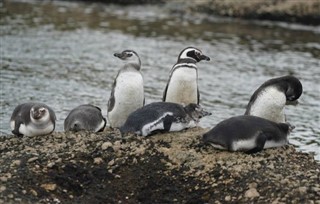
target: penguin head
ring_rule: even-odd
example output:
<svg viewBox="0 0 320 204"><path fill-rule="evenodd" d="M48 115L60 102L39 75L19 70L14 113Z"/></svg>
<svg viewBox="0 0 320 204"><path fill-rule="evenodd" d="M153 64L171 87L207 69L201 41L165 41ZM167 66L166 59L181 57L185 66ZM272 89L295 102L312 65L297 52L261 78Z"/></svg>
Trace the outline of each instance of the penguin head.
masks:
<svg viewBox="0 0 320 204"><path fill-rule="evenodd" d="M40 122L45 121L49 119L49 110L45 107L40 105L37 105L33 106L30 110L30 115L32 120L34 121L38 121Z"/></svg>
<svg viewBox="0 0 320 204"><path fill-rule="evenodd" d="M135 63L139 65L140 67L141 63L140 59L138 55L135 51L131 50L125 50L120 53L114 53L114 56L120 58L120 59L125 61L127 63Z"/></svg>
<svg viewBox="0 0 320 204"><path fill-rule="evenodd" d="M181 60L186 59L190 59L196 61L194 62L199 62L203 60L210 61L210 58L202 53L199 49L192 47L188 47L181 51L181 53L180 53L178 58L178 62Z"/></svg>
<svg viewBox="0 0 320 204"><path fill-rule="evenodd" d="M283 78L286 84L282 86L286 87L285 88L286 101L286 105L295 105L298 103L297 99L302 95L303 89L302 85L300 81L300 80L295 77L291 76L285 76Z"/></svg>
<svg viewBox="0 0 320 204"><path fill-rule="evenodd" d="M211 115L211 113L206 111L199 105L192 103L191 103L184 107L184 108L186 112L193 120L198 122L201 118L206 116Z"/></svg>

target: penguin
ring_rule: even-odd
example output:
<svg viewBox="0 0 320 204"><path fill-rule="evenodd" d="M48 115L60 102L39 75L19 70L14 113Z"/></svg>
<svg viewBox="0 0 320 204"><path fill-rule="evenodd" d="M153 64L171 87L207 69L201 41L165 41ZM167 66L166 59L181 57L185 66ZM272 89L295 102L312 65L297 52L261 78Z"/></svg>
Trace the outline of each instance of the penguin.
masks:
<svg viewBox="0 0 320 204"><path fill-rule="evenodd" d="M261 151L266 148L279 147L288 144L288 140L287 138L289 134L294 128L294 126L292 126L288 123L278 123L255 116L242 115L227 119L219 123L213 128L211 130L204 134L202 138L204 143L209 144L216 148L231 151L243 151L247 153L255 153Z"/></svg>
<svg viewBox="0 0 320 204"><path fill-rule="evenodd" d="M31 102L29 103L24 103L17 106L14 110L11 117L10 122L10 126L13 134L19 136L33 136L46 135L51 133L54 131L56 118L54 111L50 107L45 104L41 103L35 103Z"/></svg>
<svg viewBox="0 0 320 204"><path fill-rule="evenodd" d="M153 134L157 132L163 132L180 131L187 128L195 127L198 123L201 118L208 115L212 114L202 109L199 105L191 103L186 106L181 105L176 103L166 102L155 102L138 109L130 114L124 125L120 127L120 131L122 135L129 133L134 133L138 135L147 136Z"/></svg>
<svg viewBox="0 0 320 204"><path fill-rule="evenodd" d="M297 104L298 100L302 93L303 89L302 85L299 79L293 76L281 76L283 77L274 78L267 81L260 86L254 93L251 97L249 102L246 108L245 115L249 115L261 117L278 123L282 123L286 122L286 119L284 111L285 105L293 105Z"/></svg>
<svg viewBox="0 0 320 204"><path fill-rule="evenodd" d="M111 128L118 128L122 126L125 122L130 113L131 113L144 105L145 101L144 90L144 84L143 77L140 71L141 67L141 63L140 59L138 55L135 51L131 50L125 50L120 53L115 53L114 56L119 58L125 62L124 66L120 69L114 81L112 88L111 95L108 102L108 109L107 118Z"/></svg>
<svg viewBox="0 0 320 204"><path fill-rule="evenodd" d="M170 72L170 76L164 91L162 101L169 102L178 103L182 105L186 105L192 103L199 104L200 95L198 87L198 69L196 63L205 60L209 62L210 58L202 53L199 49L192 47L187 47L181 51L178 57L177 63L173 67Z"/></svg>
<svg viewBox="0 0 320 204"><path fill-rule="evenodd" d="M73 109L68 115L64 122L64 130L67 131L74 131L74 132L82 130L93 132L102 132L104 129L106 125L106 120L102 115L101 110L99 107L88 104L84 104L86 105L81 105Z"/></svg>

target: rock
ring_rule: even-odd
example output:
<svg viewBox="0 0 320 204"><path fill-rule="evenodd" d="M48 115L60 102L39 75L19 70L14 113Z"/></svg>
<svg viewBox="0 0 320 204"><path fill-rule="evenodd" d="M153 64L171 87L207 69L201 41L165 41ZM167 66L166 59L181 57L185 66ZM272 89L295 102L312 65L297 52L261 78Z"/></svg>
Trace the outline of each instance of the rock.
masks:
<svg viewBox="0 0 320 204"><path fill-rule="evenodd" d="M39 158L37 157L33 157L27 160L29 161L26 162L30 163L35 161Z"/></svg>
<svg viewBox="0 0 320 204"><path fill-rule="evenodd" d="M256 188L251 188L246 191L244 196L247 198L253 198L261 196L260 195L257 190Z"/></svg>
<svg viewBox="0 0 320 204"><path fill-rule="evenodd" d="M225 201L231 201L231 196L229 195L225 197Z"/></svg>
<svg viewBox="0 0 320 204"><path fill-rule="evenodd" d="M101 146L102 151L103 150L105 150L109 147L112 147L112 143L110 142L104 142Z"/></svg>
<svg viewBox="0 0 320 204"><path fill-rule="evenodd" d="M54 191L57 187L57 185L56 184L48 183L46 184L42 184L41 187L48 191Z"/></svg>
<svg viewBox="0 0 320 204"><path fill-rule="evenodd" d="M20 166L21 162L21 160L14 160L11 165L12 166Z"/></svg>
<svg viewBox="0 0 320 204"><path fill-rule="evenodd" d="M6 187L4 186L0 186L0 193L1 193L6 190Z"/></svg>
<svg viewBox="0 0 320 204"><path fill-rule="evenodd" d="M94 158L94 164L100 165L99 164L103 163L103 159L100 157L96 157L98 158Z"/></svg>

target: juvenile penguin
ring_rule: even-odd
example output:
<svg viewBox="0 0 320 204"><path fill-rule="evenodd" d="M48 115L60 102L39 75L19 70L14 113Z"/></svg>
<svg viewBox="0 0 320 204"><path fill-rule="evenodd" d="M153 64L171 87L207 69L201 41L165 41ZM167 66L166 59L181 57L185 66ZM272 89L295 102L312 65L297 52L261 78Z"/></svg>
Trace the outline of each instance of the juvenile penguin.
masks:
<svg viewBox="0 0 320 204"><path fill-rule="evenodd" d="M51 108L46 105L42 103L25 103L17 106L14 110L11 117L10 122L10 126L13 134L20 136L32 136L45 135L49 134L53 132L55 128L55 123L56 117L54 112Z"/></svg>
<svg viewBox="0 0 320 204"><path fill-rule="evenodd" d="M147 105L137 110L130 114L124 125L120 129L122 135L128 133L134 133L139 135L146 136L150 135L156 132L161 132L180 131L187 128L195 127L201 118L208 115L211 115L211 113L204 111L199 105L195 104L190 104L184 107L179 104L168 102L156 102Z"/></svg>
<svg viewBox="0 0 320 204"><path fill-rule="evenodd" d="M140 71L141 67L141 63L140 59L138 55L135 51L131 50L125 50L121 53L115 53L114 56L119 58L125 62L124 66L120 69L114 81L110 97L108 103L108 112L107 116L110 127L115 128L121 127L125 122L130 113L143 106L144 104L144 88L143 77Z"/></svg>
<svg viewBox="0 0 320 204"><path fill-rule="evenodd" d="M259 117L243 115L244 116L238 116L227 119L219 123L213 128L209 131L203 135L203 141L210 144L216 148L221 149L232 151L244 151L247 153L255 153L267 148L277 147L282 146L288 144L288 140L287 137L294 127L287 123L276 123Z"/></svg>
<svg viewBox="0 0 320 204"><path fill-rule="evenodd" d="M98 107L88 104L84 104L86 105L81 105L73 109L68 115L64 122L64 130L67 131L77 131L84 130L94 132L99 132L103 131L106 125L106 119L102 116L101 109Z"/></svg>
<svg viewBox="0 0 320 204"><path fill-rule="evenodd" d="M210 58L203 54L199 49L192 47L188 47L181 51L178 57L177 63L173 67L170 72L170 76L163 94L163 102L169 102L178 103L184 105L192 103L199 104L199 100L200 96L198 88L198 69L196 63L205 60L209 62Z"/></svg>
<svg viewBox="0 0 320 204"><path fill-rule="evenodd" d="M284 76L282 77L274 78L267 81L260 86L254 93L251 97L246 109L245 115L251 115L261 117L278 123L282 123L286 122L285 114L284 111L285 105L297 104L297 100L301 95L303 90L301 82L296 77L292 76Z"/></svg>

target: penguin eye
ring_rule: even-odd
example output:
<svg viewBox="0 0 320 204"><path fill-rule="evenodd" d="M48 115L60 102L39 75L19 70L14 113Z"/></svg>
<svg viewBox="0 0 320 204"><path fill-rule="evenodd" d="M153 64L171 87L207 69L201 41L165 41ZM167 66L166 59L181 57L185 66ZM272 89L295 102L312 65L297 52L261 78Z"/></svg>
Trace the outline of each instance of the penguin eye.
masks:
<svg viewBox="0 0 320 204"><path fill-rule="evenodd" d="M126 53L127 55L127 57L130 57L134 54L130 53Z"/></svg>

